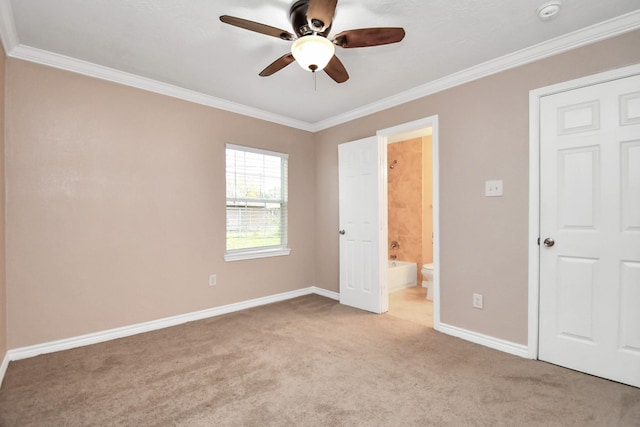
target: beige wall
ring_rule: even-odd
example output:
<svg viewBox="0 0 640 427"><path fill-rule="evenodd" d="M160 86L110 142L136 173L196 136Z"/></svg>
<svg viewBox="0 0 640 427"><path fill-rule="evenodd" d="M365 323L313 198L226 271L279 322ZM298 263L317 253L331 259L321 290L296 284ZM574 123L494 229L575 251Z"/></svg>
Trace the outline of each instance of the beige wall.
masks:
<svg viewBox="0 0 640 427"><path fill-rule="evenodd" d="M442 322L518 343L526 343L527 315L528 93L531 89L622 66L640 62L640 31L635 32L476 81L311 135L306 132L18 60L1 58L0 69L6 73L6 122L12 125L4 130L6 164L6 289L8 304L0 303L0 351L142 322L315 285L338 292L338 185L337 144L375 134L376 130L437 114L439 118L440 178L441 310ZM230 263L224 263L224 144L230 142L290 153L290 256ZM503 178L506 196L496 199L482 197L484 180ZM484 293L485 310L471 309L471 292ZM218 274L218 286L206 286L209 273ZM4 290L5 281L0 278L0 296Z"/></svg>
<svg viewBox="0 0 640 427"><path fill-rule="evenodd" d="M6 131L7 229L8 348L15 348L143 322L308 287L314 284L314 152L311 133L11 58L7 60L7 123L12 124ZM224 263L225 237L224 143L246 145L289 153L289 224L291 256ZM217 287L208 287L208 274L217 273Z"/></svg>
<svg viewBox="0 0 640 427"><path fill-rule="evenodd" d="M527 344L528 133L529 113L528 109L529 91L536 88L623 66L640 62L640 30L472 82L314 134L317 175L316 182L317 193L316 252L322 260L317 266L316 285L334 291L339 289L338 263L337 144L374 135L378 130L434 115L439 116L441 321L447 324L521 344ZM500 198L484 198L484 180L503 179L505 195ZM472 292L484 293L484 310L472 309Z"/></svg>
<svg viewBox="0 0 640 427"><path fill-rule="evenodd" d="M5 79L6 57L2 46L0 43L0 362L4 359L7 349L7 308L6 289L5 254L5 169L4 164L5 142Z"/></svg>

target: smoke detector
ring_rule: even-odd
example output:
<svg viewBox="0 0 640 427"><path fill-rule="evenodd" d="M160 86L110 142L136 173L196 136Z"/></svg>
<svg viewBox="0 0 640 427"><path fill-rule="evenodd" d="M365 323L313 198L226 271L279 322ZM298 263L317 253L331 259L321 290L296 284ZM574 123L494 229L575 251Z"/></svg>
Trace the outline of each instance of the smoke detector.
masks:
<svg viewBox="0 0 640 427"><path fill-rule="evenodd" d="M539 18L543 21L548 21L555 18L555 16L559 13L561 6L561 0L553 0L547 2L543 4L538 8L536 12Z"/></svg>

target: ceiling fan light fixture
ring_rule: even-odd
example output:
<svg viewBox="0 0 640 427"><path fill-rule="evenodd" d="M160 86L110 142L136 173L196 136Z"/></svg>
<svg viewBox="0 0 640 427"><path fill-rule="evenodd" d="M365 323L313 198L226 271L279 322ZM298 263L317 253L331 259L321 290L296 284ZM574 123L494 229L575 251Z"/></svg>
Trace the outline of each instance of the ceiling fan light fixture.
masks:
<svg viewBox="0 0 640 427"><path fill-rule="evenodd" d="M291 52L297 62L303 69L313 72L323 70L332 58L335 52L335 45L325 37L314 35L308 35L297 39L292 45Z"/></svg>

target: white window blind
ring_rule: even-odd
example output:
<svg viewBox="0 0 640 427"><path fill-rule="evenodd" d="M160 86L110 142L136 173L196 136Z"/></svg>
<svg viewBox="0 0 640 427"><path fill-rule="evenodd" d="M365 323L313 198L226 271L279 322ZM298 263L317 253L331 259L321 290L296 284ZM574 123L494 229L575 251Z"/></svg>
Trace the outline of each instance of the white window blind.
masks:
<svg viewBox="0 0 640 427"><path fill-rule="evenodd" d="M290 252L287 246L287 183L288 155L286 154L227 144L226 149L226 254L225 259L229 261L258 257L284 255Z"/></svg>

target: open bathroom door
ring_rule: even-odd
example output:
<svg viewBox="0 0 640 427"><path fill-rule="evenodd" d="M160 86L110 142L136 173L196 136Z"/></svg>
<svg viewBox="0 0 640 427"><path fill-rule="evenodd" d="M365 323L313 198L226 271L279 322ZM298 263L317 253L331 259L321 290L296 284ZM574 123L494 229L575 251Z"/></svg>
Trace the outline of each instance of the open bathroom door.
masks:
<svg viewBox="0 0 640 427"><path fill-rule="evenodd" d="M339 213L340 265L340 303L375 313L381 313L385 310L383 306L382 293L387 288L382 286L381 280L386 280L386 276L381 270L380 240L381 228L381 216L379 211L380 183L379 173L380 153L377 136L338 145L339 163Z"/></svg>

